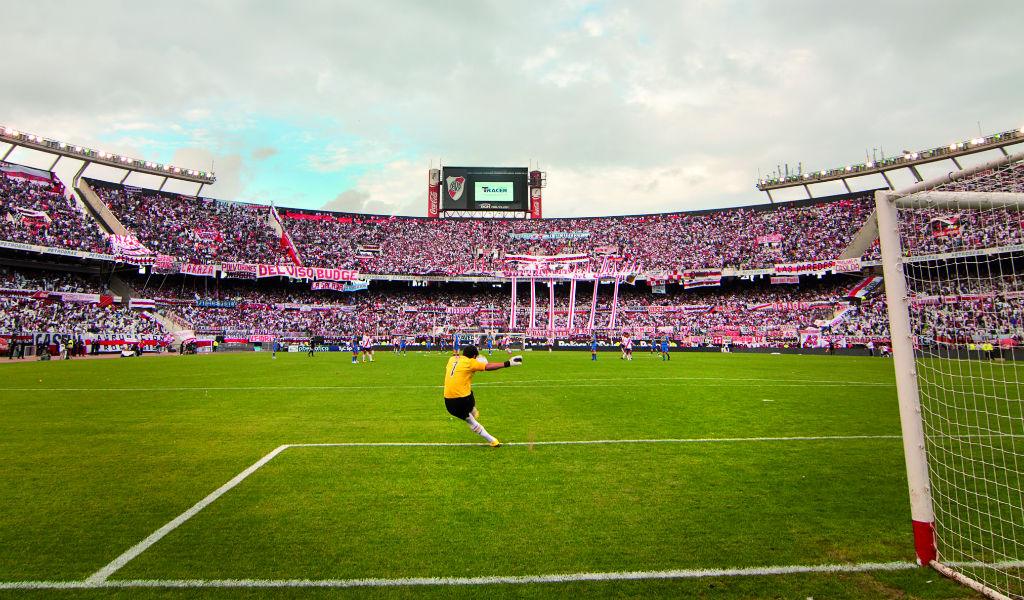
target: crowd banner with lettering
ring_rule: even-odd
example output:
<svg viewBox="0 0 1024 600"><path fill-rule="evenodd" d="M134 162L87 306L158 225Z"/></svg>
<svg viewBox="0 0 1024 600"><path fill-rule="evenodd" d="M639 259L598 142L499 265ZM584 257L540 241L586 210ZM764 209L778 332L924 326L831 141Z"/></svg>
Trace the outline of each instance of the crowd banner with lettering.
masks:
<svg viewBox="0 0 1024 600"><path fill-rule="evenodd" d="M258 264L257 269L257 278L275 277L279 276L295 279L305 279L335 281L353 281L358 279L359 274L358 270L350 270L333 268L311 267L305 267L294 265L272 265Z"/></svg>
<svg viewBox="0 0 1024 600"><path fill-rule="evenodd" d="M780 244L783 239L783 234L769 234L755 237L755 243L762 245L771 245Z"/></svg>
<svg viewBox="0 0 1024 600"><path fill-rule="evenodd" d="M770 282L772 285L783 284L799 284L799 276L795 275L787 275L785 276L773 276L770 278Z"/></svg>
<svg viewBox="0 0 1024 600"><path fill-rule="evenodd" d="M198 276L213 277L215 276L215 265L195 264L185 263L181 265L179 272L183 274Z"/></svg>
<svg viewBox="0 0 1024 600"><path fill-rule="evenodd" d="M132 257L149 256L153 255L152 251L145 247L136 236L131 234L123 235L114 234L109 236L108 240L115 255L122 255L128 257Z"/></svg>
<svg viewBox="0 0 1024 600"><path fill-rule="evenodd" d="M851 258L847 259L838 259L834 261L835 264L833 269L835 273L857 272L861 270L861 263L859 258Z"/></svg>
<svg viewBox="0 0 1024 600"><path fill-rule="evenodd" d="M340 283L332 281L316 281L311 283L311 290L330 290L342 292L351 292L365 290L369 288L369 282L363 281L355 281Z"/></svg>
<svg viewBox="0 0 1024 600"><path fill-rule="evenodd" d="M446 307L445 312L451 315L462 315L475 314L477 311L476 307Z"/></svg>
<svg viewBox="0 0 1024 600"><path fill-rule="evenodd" d="M546 233L512 233L508 236L514 239L531 240L573 239L590 237L591 231L571 231L567 232L559 231L553 231Z"/></svg>
<svg viewBox="0 0 1024 600"><path fill-rule="evenodd" d="M704 287L713 287L721 285L722 273L721 269L702 269L700 270L691 269L683 271L683 284L685 289Z"/></svg>
<svg viewBox="0 0 1024 600"><path fill-rule="evenodd" d="M823 273L829 270L834 270L836 260L826 260L828 261L806 262L787 264L775 264L775 270L776 274L814 274Z"/></svg>
<svg viewBox="0 0 1024 600"><path fill-rule="evenodd" d="M827 300L820 301L786 302L780 302L757 304L747 304L746 307L749 310L784 310L793 311L808 310L823 307L831 307L834 302Z"/></svg>
<svg viewBox="0 0 1024 600"><path fill-rule="evenodd" d="M249 263L228 262L221 265L221 271L230 276L244 278L255 278L258 271L258 265Z"/></svg>

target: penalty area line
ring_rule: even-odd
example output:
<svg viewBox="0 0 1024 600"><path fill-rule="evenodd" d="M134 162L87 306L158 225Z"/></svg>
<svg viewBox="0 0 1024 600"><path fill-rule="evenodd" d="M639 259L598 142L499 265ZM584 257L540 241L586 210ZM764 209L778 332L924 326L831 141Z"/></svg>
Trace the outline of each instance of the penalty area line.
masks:
<svg viewBox="0 0 1024 600"><path fill-rule="evenodd" d="M288 448L297 447L452 447L485 446L479 443L381 442L345 442L339 443L321 443L287 444L279 446L174 519L166 524L81 582L56 582L65 588L77 584L94 587L103 586L114 573L236 486ZM682 439L587 440L507 442L505 446L580 445L617 444L667 444L736 442L810 441L880 439L899 439L900 436L810 436L802 437L720 438ZM7 584L0 583L1 590Z"/></svg>
<svg viewBox="0 0 1024 600"><path fill-rule="evenodd" d="M675 579L692 579L720 577L778 576L796 574L833 574L859 572L912 570L922 567L912 562L808 565L776 566L722 569L696 569L591 573L573 573L513 576L383 578L347 579L216 579L154 580L46 581L0 582L0 590L8 589L27 590L117 588L337 588L435 586L464 586L510 584L515 585L549 583L598 582L609 581Z"/></svg>
<svg viewBox="0 0 1024 600"><path fill-rule="evenodd" d="M897 440L902 438L898 435L848 435L846 436L811 436L735 438L645 439L593 440L534 441L512 442L502 442L502 446L547 446L572 445L654 444L738 443L747 442L824 441L855 440ZM289 447L453 447L484 447L487 443L473 442L446 443L442 442L340 442L336 443L308 443L290 444Z"/></svg>

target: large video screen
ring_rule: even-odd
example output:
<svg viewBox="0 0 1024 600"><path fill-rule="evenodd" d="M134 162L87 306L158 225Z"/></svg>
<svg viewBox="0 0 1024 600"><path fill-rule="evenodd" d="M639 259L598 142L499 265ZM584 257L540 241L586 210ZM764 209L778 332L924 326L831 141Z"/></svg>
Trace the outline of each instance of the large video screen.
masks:
<svg viewBox="0 0 1024 600"><path fill-rule="evenodd" d="M442 171L441 190L441 206L443 210L470 210L492 211L496 210L517 211L528 211L528 169L515 167L444 167Z"/></svg>

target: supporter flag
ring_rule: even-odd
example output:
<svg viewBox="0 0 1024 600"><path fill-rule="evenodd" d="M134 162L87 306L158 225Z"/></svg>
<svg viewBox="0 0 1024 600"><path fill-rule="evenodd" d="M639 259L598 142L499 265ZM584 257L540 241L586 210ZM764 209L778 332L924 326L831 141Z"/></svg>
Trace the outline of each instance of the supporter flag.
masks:
<svg viewBox="0 0 1024 600"><path fill-rule="evenodd" d="M136 236L131 234L123 235L114 234L109 236L108 240L115 255L118 259L135 264L151 264L155 262L156 258L154 254L140 242Z"/></svg>
<svg viewBox="0 0 1024 600"><path fill-rule="evenodd" d="M848 292L847 297L852 298L865 298L882 283L882 278L878 276L868 276L852 289Z"/></svg>
<svg viewBox="0 0 1024 600"><path fill-rule="evenodd" d="M280 249L282 253L286 254L293 263L297 266L303 266L302 259L290 235L284 226L277 212L276 208L271 204L269 219L274 230L280 232Z"/></svg>
<svg viewBox="0 0 1024 600"><path fill-rule="evenodd" d="M219 243L223 242L223 236L219 231L211 230L193 229L192 232L193 236L197 239L207 243Z"/></svg>
<svg viewBox="0 0 1024 600"><path fill-rule="evenodd" d="M137 298L133 298L129 300L129 308L134 309L155 309L155 301L152 299Z"/></svg>
<svg viewBox="0 0 1024 600"><path fill-rule="evenodd" d="M46 212L18 207L13 207L13 212L8 213L6 219L10 222L20 225L24 225L36 228L43 227L47 227L52 220Z"/></svg>
<svg viewBox="0 0 1024 600"><path fill-rule="evenodd" d="M721 282L722 274L721 270L686 270L683 274L684 289L720 286Z"/></svg>
<svg viewBox="0 0 1024 600"><path fill-rule="evenodd" d="M936 238L957 236L960 234L959 215L952 215L954 216L939 217L932 219L929 224L932 237Z"/></svg>

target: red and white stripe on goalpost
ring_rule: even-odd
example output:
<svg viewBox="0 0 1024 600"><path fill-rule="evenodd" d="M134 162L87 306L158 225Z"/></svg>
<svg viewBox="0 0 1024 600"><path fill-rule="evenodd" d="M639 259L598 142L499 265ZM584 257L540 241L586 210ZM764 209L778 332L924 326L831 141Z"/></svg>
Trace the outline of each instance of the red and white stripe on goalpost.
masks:
<svg viewBox="0 0 1024 600"><path fill-rule="evenodd" d="M876 192L876 210L879 240L882 254L884 283L888 310L902 432L909 488L915 548L918 562L923 565L930 565L937 557L934 519L919 393L915 369L914 338L910 325L907 289L901 258L902 254L896 207L887 192Z"/></svg>

